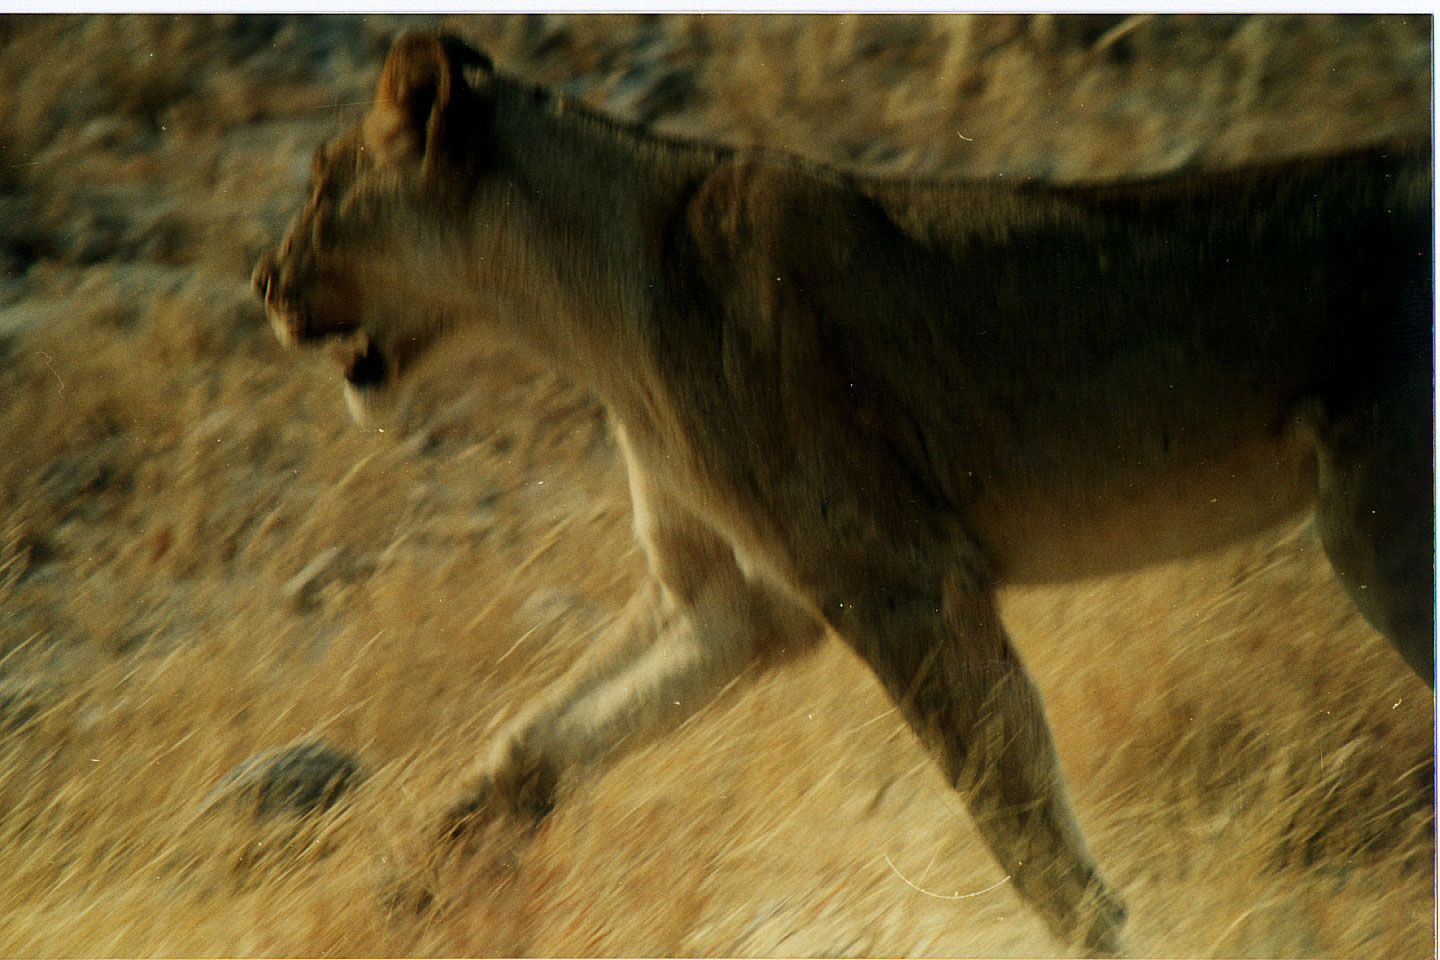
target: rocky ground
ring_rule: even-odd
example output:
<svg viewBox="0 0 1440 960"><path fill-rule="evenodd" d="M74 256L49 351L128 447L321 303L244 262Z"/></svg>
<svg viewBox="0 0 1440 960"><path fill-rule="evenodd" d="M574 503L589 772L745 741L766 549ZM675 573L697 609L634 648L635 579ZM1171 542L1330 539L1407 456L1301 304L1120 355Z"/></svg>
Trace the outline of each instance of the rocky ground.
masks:
<svg viewBox="0 0 1440 960"><path fill-rule="evenodd" d="M0 34L0 955L1051 955L1060 948L1006 887L965 817L868 674L838 646L729 700L568 799L511 870L456 875L425 917L393 915L376 890L415 816L518 703L557 674L615 613L640 572L619 470L601 412L584 392L512 355L477 349L407 395L403 431L363 432L349 425L327 360L280 352L248 290L249 267L302 201L312 149L362 112L393 34L435 17L2 17ZM1091 845L1131 904L1131 947L1139 955L1420 957L1435 955L1433 697L1347 605L1304 524L1225 552L1120 578L1008 595L1004 611L1043 687ZM1039 16L988 17L484 16L446 21L512 71L666 132L769 145L881 172L1089 179L1207 168L1394 138L1429 139L1432 77L1429 17Z"/></svg>

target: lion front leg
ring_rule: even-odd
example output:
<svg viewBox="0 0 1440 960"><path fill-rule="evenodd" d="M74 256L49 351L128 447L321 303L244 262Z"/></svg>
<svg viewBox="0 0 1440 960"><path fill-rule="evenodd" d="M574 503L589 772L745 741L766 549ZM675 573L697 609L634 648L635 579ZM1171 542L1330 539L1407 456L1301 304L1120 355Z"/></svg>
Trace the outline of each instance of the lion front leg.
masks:
<svg viewBox="0 0 1440 960"><path fill-rule="evenodd" d="M729 543L685 509L635 481L637 534L646 548L651 576L617 623L610 653L595 662L583 662L506 726L468 776L464 788L444 810L436 826L442 840L458 839L499 818L534 825L552 809L561 790L584 774L596 774L624 752L654 740L677 727L747 672L812 649L824 631L817 619L776 587L745 576Z"/></svg>
<svg viewBox="0 0 1440 960"><path fill-rule="evenodd" d="M552 810L561 786L609 765L620 755L620 746L628 750L655 739L681 723L739 675L748 661L731 630L705 636L698 633L695 614L666 602L662 591L653 582L637 593L607 639L608 655L583 661L502 728L485 753L466 776L465 783L437 825L443 837L454 837L499 817L534 825Z"/></svg>
<svg viewBox="0 0 1440 960"><path fill-rule="evenodd" d="M991 592L965 575L953 573L944 584L902 583L871 571L862 588L848 590L834 625L848 643L867 661L964 800L985 843L1021 896L1035 908L1059 940L1081 944L1091 954L1112 955L1122 952L1121 933L1127 910L1102 878L1090 854L1069 803L1053 740L1037 690L1000 623Z"/></svg>

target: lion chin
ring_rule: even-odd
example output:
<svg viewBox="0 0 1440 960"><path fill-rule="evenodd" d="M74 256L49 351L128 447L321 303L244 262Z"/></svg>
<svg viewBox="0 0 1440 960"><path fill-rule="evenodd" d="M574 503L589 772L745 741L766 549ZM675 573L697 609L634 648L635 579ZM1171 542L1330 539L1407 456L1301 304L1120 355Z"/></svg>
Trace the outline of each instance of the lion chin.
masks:
<svg viewBox="0 0 1440 960"><path fill-rule="evenodd" d="M394 365L369 338L362 335L351 356L344 366L344 394L346 405L353 421L363 429L379 428L378 424L388 419L394 404Z"/></svg>
<svg viewBox="0 0 1440 960"><path fill-rule="evenodd" d="M346 382L343 389L346 406L353 422L359 427L366 429L378 429L377 424L386 418L385 413L389 406L383 402L378 395L380 391L370 388L357 387Z"/></svg>

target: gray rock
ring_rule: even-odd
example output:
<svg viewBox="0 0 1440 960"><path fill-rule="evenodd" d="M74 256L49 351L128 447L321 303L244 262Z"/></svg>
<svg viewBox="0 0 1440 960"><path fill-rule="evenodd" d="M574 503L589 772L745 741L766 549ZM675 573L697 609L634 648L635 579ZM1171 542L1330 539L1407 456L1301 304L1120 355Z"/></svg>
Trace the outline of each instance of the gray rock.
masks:
<svg viewBox="0 0 1440 960"><path fill-rule="evenodd" d="M252 754L225 775L205 800L204 808L208 811L228 803L247 811L259 822L281 814L304 815L327 810L344 794L363 780L362 765L357 757L317 741L309 741L286 748Z"/></svg>

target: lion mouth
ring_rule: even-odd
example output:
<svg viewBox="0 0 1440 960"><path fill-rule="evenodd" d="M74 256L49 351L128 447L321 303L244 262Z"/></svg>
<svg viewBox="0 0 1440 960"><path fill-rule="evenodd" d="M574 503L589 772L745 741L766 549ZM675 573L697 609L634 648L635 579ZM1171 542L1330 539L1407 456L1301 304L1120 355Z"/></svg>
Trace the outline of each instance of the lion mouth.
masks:
<svg viewBox="0 0 1440 960"><path fill-rule="evenodd" d="M389 364L380 350L366 338L356 348L344 367L344 379L347 384L358 389L373 389L383 385L389 369Z"/></svg>

